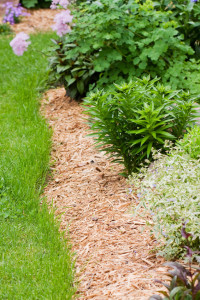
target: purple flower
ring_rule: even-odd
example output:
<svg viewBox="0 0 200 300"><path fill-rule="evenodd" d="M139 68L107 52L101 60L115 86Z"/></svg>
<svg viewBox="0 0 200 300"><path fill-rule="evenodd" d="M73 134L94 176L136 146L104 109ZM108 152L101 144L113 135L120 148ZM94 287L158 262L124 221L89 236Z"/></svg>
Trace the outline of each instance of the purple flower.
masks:
<svg viewBox="0 0 200 300"><path fill-rule="evenodd" d="M10 46L11 46L14 52L17 56L22 56L24 52L25 51L26 51L29 44L31 44L31 42L26 40L30 39L29 38L29 35L28 35L23 32L22 32L18 34L17 34L15 38L10 42Z"/></svg>
<svg viewBox="0 0 200 300"><path fill-rule="evenodd" d="M61 37L62 36L71 30L68 24L66 23L70 23L72 21L73 17L74 16L70 15L70 11L68 10L66 10L56 15L54 19L55 25L52 26L52 29L57 32L57 35Z"/></svg>
<svg viewBox="0 0 200 300"><path fill-rule="evenodd" d="M27 16L29 15L23 7L21 7L21 4L20 4L13 6L13 3L9 2L7 2L7 3L3 5L6 9L4 18L3 19L3 23L10 23L12 25L19 22L21 16Z"/></svg>

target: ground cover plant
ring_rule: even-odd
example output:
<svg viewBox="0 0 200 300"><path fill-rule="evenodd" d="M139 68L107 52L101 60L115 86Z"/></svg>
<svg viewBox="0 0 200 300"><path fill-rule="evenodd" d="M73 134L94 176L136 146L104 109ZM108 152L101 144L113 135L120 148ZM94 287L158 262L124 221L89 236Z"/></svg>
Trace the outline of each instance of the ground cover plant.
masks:
<svg viewBox="0 0 200 300"><path fill-rule="evenodd" d="M51 143L51 134L45 121L39 113L39 104L38 99L47 79L47 58L40 52L47 47L54 35L48 33L31 36L33 46L37 51L27 52L22 58L14 55L9 45L10 38L2 36L0 40L0 64L3 71L0 75L0 112L1 116L0 125L0 224L0 299L71 299L75 291L73 284L73 267L72 258L65 240L58 230L53 213L49 213L44 200L42 205L40 197L48 168Z"/></svg>
<svg viewBox="0 0 200 300"><path fill-rule="evenodd" d="M188 89L193 93L198 92L200 79L199 66L198 62L193 58L194 54L194 49L184 42L184 36L179 33L178 28L178 22L171 18L171 11L156 11L153 1L148 1L141 3L138 1L127 1L117 0L113 1L105 0L99 1L85 2L77 6L71 6L73 20L70 25L71 31L63 34L62 38L55 41L55 47L53 47L50 62L50 66L54 80L65 85L66 90L69 90L69 95L74 98L79 98L84 96L88 91L96 86L99 88L106 88L114 82L118 83L124 80L128 80L150 74L153 78L156 76L161 77L162 83L170 84L173 89L181 88Z"/></svg>
<svg viewBox="0 0 200 300"><path fill-rule="evenodd" d="M158 79L150 80L150 76L142 79L138 79L127 84L120 85L115 85L115 90L111 92L105 92L101 91L92 94L85 99L84 104L86 108L85 113L89 114L89 119L90 127L96 138L96 142L102 150L107 152L111 157L115 158L114 161L122 163L129 175L141 164L140 163L146 159L151 159L151 152L152 148L164 150L165 139L174 141L181 138L186 128L192 126L196 119L197 115L196 106L194 102L195 98L191 97L189 93L171 90L160 84Z"/></svg>
<svg viewBox="0 0 200 300"><path fill-rule="evenodd" d="M187 247L188 246L195 250L200 250L200 234L199 230L200 200L199 186L200 182L200 159L194 159L185 151L179 147L176 148L169 151L168 155L164 155L159 152L155 153L154 158L156 159L153 165L149 168L144 167L140 169L140 173L136 174L137 173L132 174L130 181L134 188L133 192L137 190L138 205L135 209L136 212L141 206L149 214L153 222L153 226L149 224L153 234L163 247L160 248L160 254L165 256L168 258L173 258L181 256L183 252L182 244L185 242L181 234L181 229L184 223L186 226L189 235Z"/></svg>

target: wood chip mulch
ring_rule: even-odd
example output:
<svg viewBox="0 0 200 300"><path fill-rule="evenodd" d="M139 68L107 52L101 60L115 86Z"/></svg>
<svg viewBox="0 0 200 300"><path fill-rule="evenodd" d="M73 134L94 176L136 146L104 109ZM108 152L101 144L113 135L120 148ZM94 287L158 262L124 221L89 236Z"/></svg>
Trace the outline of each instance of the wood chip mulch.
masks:
<svg viewBox="0 0 200 300"><path fill-rule="evenodd" d="M64 88L49 90L44 96L42 107L43 112L53 130L53 141L52 160L54 164L52 168L54 177L49 182L45 191L49 204L53 201L56 213L61 219L61 229L68 229L76 258L76 271L79 284L78 294L81 299L92 299L101 300L112 299L119 300L132 299L137 300L148 299L160 286L154 282L155 277L161 279L161 275L165 270L162 266L163 258L156 258L155 254L151 251L155 245L155 241L151 238L148 230L145 225L145 220L138 219L133 217L134 200L129 195L127 191L128 187L125 179L119 175L122 166L111 163L102 152L98 152L93 145L93 139L87 136L88 128L82 113L83 109L80 105L66 97Z"/></svg>

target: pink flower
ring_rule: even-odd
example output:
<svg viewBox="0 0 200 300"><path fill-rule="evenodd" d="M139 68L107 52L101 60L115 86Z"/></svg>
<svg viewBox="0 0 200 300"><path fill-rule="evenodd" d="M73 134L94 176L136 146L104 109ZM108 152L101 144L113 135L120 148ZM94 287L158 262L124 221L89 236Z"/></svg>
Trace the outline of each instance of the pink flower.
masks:
<svg viewBox="0 0 200 300"><path fill-rule="evenodd" d="M64 9L67 9L68 4L69 4L68 0L60 0L59 3Z"/></svg>
<svg viewBox="0 0 200 300"><path fill-rule="evenodd" d="M58 6L59 5L63 7L65 9L67 9L67 7L69 3L69 1L67 0L53 0L51 6L50 5L51 9L56 9Z"/></svg>
<svg viewBox="0 0 200 300"><path fill-rule="evenodd" d="M59 4L59 0L53 0L51 5L50 8L52 9L56 9L58 4Z"/></svg>
<svg viewBox="0 0 200 300"><path fill-rule="evenodd" d="M70 15L70 11L68 10L66 10L56 15L54 19L55 25L52 26L52 29L57 32L57 35L61 37L62 36L71 30L68 24L66 23L70 23L72 21L73 17L74 16Z"/></svg>
<svg viewBox="0 0 200 300"><path fill-rule="evenodd" d="M10 42L10 46L11 46L14 52L17 56L22 56L24 52L25 51L26 51L29 44L31 44L31 42L30 41L26 41L30 38L29 35L28 35L23 32L22 32L18 34L17 34L15 38Z"/></svg>

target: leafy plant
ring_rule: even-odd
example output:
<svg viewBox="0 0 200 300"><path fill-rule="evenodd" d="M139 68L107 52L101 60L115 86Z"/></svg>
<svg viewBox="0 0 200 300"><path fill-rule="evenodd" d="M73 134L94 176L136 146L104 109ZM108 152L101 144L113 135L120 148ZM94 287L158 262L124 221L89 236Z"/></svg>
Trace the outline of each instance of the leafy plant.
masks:
<svg viewBox="0 0 200 300"><path fill-rule="evenodd" d="M13 33L12 32L10 25L7 23L3 23L5 24L0 24L0 35L5 35Z"/></svg>
<svg viewBox="0 0 200 300"><path fill-rule="evenodd" d="M184 241L181 235L181 231L183 220L187 223L187 227L188 231L191 235L188 241L188 245L196 250L199 250L200 240L200 233L199 229L200 217L200 195L199 191L200 181L200 159L193 159L179 147L170 150L167 156L158 152L154 152L153 156L155 160L153 164L150 168L142 167L139 174L133 173L130 179L130 183L135 187L133 193L137 192L137 198L138 204L135 208L135 211L140 214L140 206L144 209L141 213L143 216L144 210L149 214L154 224L147 223L151 228L153 234L159 242L160 248L159 254L168 258L172 258L181 256L183 252L182 246ZM171 146L169 143L167 147Z"/></svg>
<svg viewBox="0 0 200 300"><path fill-rule="evenodd" d="M191 157L192 158L196 159L200 158L200 126L198 125L197 125L190 129L189 128L187 129L188 133L183 136L185 137L176 144L185 152L188 153Z"/></svg>
<svg viewBox="0 0 200 300"><path fill-rule="evenodd" d="M146 77L129 83L130 84L115 85L115 90L108 92L99 91L88 96L85 100L84 104L86 108L85 113L89 114L89 118L91 129L96 137L96 142L98 146L108 153L117 162L124 164L126 171L130 174L138 167L141 162L147 158L151 158L151 153L152 147L164 150L164 142L166 139L175 140L181 137L185 129L193 124L196 116L196 112L194 104L194 99L188 94L178 91L173 91L166 87L158 83L158 79L150 80L150 77Z"/></svg>
<svg viewBox="0 0 200 300"><path fill-rule="evenodd" d="M177 29L178 23L171 19L171 12L159 12L155 10L152 1L148 1L143 4L138 3L138 1L108 0L100 0L102 1L86 2L72 8L74 26L72 26L71 31L64 36L51 51L50 67L55 74L58 68L66 65L70 65L71 61L76 61L80 60L86 64L90 56L92 61L88 66L88 71L92 69L94 72L89 76L88 83L84 88L84 94L86 94L90 88L94 88L94 73L97 79L96 84L97 88L106 88L114 83L119 83L125 80L130 80L136 77L146 76L150 74L153 79L156 76L161 77L164 84L170 84L173 89L181 88L188 89L193 93L199 92L200 72L200 66L195 60L191 61L194 53L193 49L184 43L183 38L179 33ZM61 71L55 75L56 80L63 82L67 90L71 87L65 76L74 69L74 64L71 64L71 68Z"/></svg>
<svg viewBox="0 0 200 300"><path fill-rule="evenodd" d="M184 35L184 40L188 42L187 43L191 45L195 51L197 57L200 57L200 43L199 39L200 31L200 6L198 2L199 1L187 0L164 0L157 2L155 0L154 5L155 9L163 11L172 11L171 17L170 15L171 20L175 20L178 21L178 25L177 29L179 33Z"/></svg>
<svg viewBox="0 0 200 300"><path fill-rule="evenodd" d="M179 263L175 262L168 262L163 265L170 267L174 270L169 270L167 275L170 280L169 284L164 283L159 280L155 280L159 283L162 283L167 289L167 291L158 291L165 296L163 298L159 295L154 295L149 298L149 300L168 300L166 299L175 300L200 300L200 267L192 267L192 263L194 258L193 255L198 251L192 251L189 246L184 246L187 250L186 258L188 259L188 268ZM185 230L185 224L181 231L183 236L187 242L190 235ZM200 256L195 258L199 260Z"/></svg>
<svg viewBox="0 0 200 300"><path fill-rule="evenodd" d="M51 1L47 0L22 0L20 1L24 7L29 8L40 8L38 7L45 8L50 7L51 3Z"/></svg>
<svg viewBox="0 0 200 300"><path fill-rule="evenodd" d="M78 100L85 96L85 92L89 89L89 84L95 83L98 77L94 70L93 63L93 56L86 56L82 55L76 56L68 60L65 59L65 52L71 49L76 47L76 44L63 45L63 43L55 40L53 40L57 47L55 49L59 57L52 57L50 61L51 67L49 83L54 84L55 77L57 82L57 83L65 85L67 93L70 97ZM63 75L60 74L65 74Z"/></svg>

